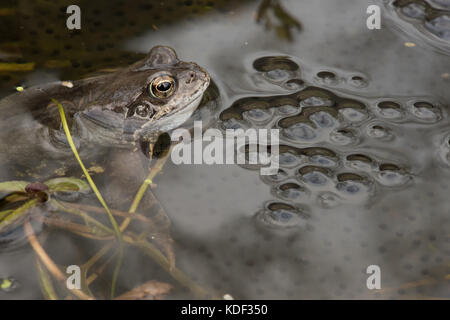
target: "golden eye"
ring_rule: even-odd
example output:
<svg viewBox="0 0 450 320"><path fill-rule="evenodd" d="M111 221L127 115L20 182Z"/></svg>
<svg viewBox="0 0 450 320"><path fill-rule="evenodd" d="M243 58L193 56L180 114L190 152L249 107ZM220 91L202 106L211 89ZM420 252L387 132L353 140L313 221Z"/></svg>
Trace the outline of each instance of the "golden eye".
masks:
<svg viewBox="0 0 450 320"><path fill-rule="evenodd" d="M162 76L154 79L149 86L149 89L150 93L153 97L163 99L161 98L166 98L170 97L173 93L174 91L175 83L174 79L170 76Z"/></svg>

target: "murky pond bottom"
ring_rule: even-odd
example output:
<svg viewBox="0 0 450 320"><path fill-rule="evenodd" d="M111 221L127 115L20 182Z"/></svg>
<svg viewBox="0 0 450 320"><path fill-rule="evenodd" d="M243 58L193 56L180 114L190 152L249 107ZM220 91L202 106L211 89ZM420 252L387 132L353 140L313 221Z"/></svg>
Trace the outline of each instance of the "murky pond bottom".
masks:
<svg viewBox="0 0 450 320"><path fill-rule="evenodd" d="M322 0L304 1L286 0L281 4L302 23L302 31L293 31L292 41L287 41L272 29L266 30L252 18L258 4L252 1L233 8L163 26L122 43L127 50L145 53L155 44L172 46L184 60L194 61L208 70L220 91L220 103L208 116L209 125L223 131L230 128L276 128L280 130L280 169L276 175L262 176L258 170L236 165L176 165L169 160L155 182L154 194L170 217L177 267L198 283L219 293L246 299L330 299L353 298L357 299L450 297L450 133L450 62L444 16L427 26L400 14L421 11L421 4L415 1L407 8L394 9L390 1L378 1L383 10L381 30L369 30L366 26L366 9L370 1L349 0L341 1ZM13 277L21 286L8 292L0 291L0 298L40 298L39 284L29 272L28 264L34 260L32 251L27 248L1 254L0 261L0 278ZM122 269L121 287L129 289L142 280L171 280L157 267L132 252ZM76 251L77 239L60 232L48 238L64 247L61 251ZM381 273L381 291L368 290L368 266L378 266ZM169 298L191 298L191 294L177 290ZM108 185L106 179L99 184L100 190ZM90 250L88 243L81 242L84 249Z"/></svg>

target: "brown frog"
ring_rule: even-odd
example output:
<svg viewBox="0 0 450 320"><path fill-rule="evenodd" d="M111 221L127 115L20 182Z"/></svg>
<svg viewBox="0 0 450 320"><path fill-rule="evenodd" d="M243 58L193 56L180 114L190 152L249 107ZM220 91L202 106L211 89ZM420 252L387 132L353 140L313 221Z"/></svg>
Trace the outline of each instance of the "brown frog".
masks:
<svg viewBox="0 0 450 320"><path fill-rule="evenodd" d="M84 163L89 169L95 161L103 174L94 177L108 205L112 208L127 211L138 189L148 174L149 158L152 148L160 134L177 128L189 118L203 99L207 100L208 94L203 95L211 82L207 72L195 63L180 61L172 48L157 46L152 49L144 59L126 68L113 73L72 82L56 82L26 89L0 101L0 182L18 180L32 182L24 190L37 187L47 191L46 180L56 176L81 177L82 172L67 141L55 100L63 106L73 139ZM146 233L150 233L152 241L174 262L169 231L169 219L152 192L147 192L137 209L151 219L151 225L140 226ZM15 225L0 231L0 248L13 247L13 243L20 245L25 238L20 225ZM53 194L58 200L99 205L91 193L82 197L76 192ZM9 194L0 191L0 211L17 205L16 201L11 204L5 197ZM38 209L39 215L54 210L47 206L45 201ZM2 220L0 216L0 229Z"/></svg>
<svg viewBox="0 0 450 320"><path fill-rule="evenodd" d="M160 133L169 131L179 126L187 120L198 106L210 82L210 78L207 72L195 63L180 61L173 49L161 45L152 49L144 59L126 68L113 73L72 82L57 82L29 88L24 91L11 95L0 101L0 180L14 179L17 173L37 172L42 179L53 175L58 166L74 159L63 130L57 107L51 99L56 99L64 107L72 135L81 157L86 160L98 158L106 149L117 148L140 149L148 153L148 146L153 144Z"/></svg>

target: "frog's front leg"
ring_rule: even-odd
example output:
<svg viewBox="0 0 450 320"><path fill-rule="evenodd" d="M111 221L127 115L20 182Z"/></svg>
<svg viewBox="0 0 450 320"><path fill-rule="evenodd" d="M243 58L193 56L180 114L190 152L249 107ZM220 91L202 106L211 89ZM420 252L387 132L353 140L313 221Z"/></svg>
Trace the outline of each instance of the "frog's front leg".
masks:
<svg viewBox="0 0 450 320"><path fill-rule="evenodd" d="M156 132L151 134L140 139L138 143L140 151L147 157L151 160L154 158L161 158L166 156L171 144L171 139L169 133L164 133Z"/></svg>
<svg viewBox="0 0 450 320"><path fill-rule="evenodd" d="M139 190L148 176L150 170L153 170L150 165L151 161L148 157L154 157L152 152L156 152L159 147L159 142L148 145L148 152L146 156L141 149L130 150L118 149L111 153L108 167L106 168L106 172L110 172L106 182L105 198L112 207L125 211L129 211ZM162 206L152 193L150 189L147 189L140 201L136 211L149 219L149 223L144 225L131 223L127 229L140 235L144 235L150 240L168 257L169 261L174 262L173 256L172 241L169 230L170 226L170 220Z"/></svg>

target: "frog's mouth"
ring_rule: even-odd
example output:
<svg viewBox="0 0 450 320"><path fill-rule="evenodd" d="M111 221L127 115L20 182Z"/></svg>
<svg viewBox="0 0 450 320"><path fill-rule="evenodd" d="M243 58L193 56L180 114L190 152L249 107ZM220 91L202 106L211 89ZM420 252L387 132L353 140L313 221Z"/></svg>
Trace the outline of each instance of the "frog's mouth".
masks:
<svg viewBox="0 0 450 320"><path fill-rule="evenodd" d="M150 139L155 133L167 132L178 127L185 122L189 118L199 105L208 84L193 96L192 100L181 108L175 108L157 119L146 120L142 119L124 118L124 115L108 110L103 110L100 108L92 109L86 112L76 115L74 119L78 127L89 135L89 140L104 145L124 145L144 139Z"/></svg>
<svg viewBox="0 0 450 320"><path fill-rule="evenodd" d="M181 108L176 108L171 111L165 115L158 119L153 119L149 121L142 125L141 129L135 132L135 138L137 134L141 137L144 137L156 131L161 132L167 132L178 127L188 120L200 104L202 100L205 89L203 90L199 90L198 94L194 97L192 101L185 105Z"/></svg>

